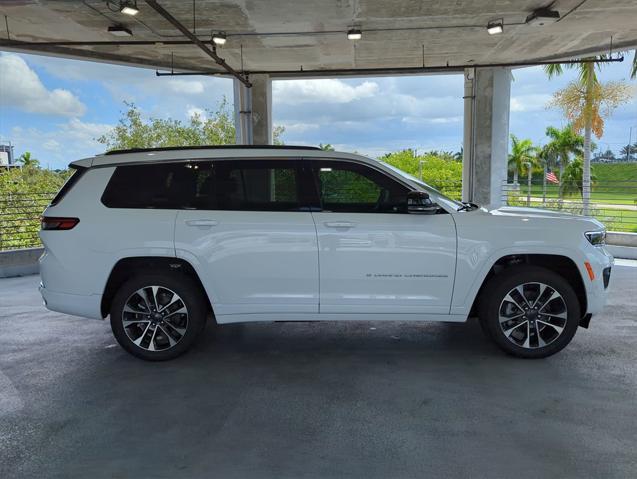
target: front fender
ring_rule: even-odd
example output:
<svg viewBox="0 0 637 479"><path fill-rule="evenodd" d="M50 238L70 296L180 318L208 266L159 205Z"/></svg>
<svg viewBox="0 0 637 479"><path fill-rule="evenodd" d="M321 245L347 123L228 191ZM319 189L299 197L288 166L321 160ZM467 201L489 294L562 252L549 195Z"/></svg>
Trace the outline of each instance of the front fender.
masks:
<svg viewBox="0 0 637 479"><path fill-rule="evenodd" d="M492 267L503 257L515 255L549 255L566 257L576 265L583 280L587 278L587 274L584 263L587 259L584 255L573 249L562 247L551 247L549 251L545 245L534 245L516 246L494 249L489 249L488 244L470 245L471 241L464 241L459 239L458 258L456 269L456 282L452 299L450 314L469 314L470 310L479 291ZM588 294L589 282L583 281Z"/></svg>

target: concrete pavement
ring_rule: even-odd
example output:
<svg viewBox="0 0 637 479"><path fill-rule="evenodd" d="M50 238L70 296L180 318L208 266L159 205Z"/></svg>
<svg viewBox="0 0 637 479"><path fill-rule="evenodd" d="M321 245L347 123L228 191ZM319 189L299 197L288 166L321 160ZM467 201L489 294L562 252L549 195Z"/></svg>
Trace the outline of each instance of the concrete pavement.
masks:
<svg viewBox="0 0 637 479"><path fill-rule="evenodd" d="M415 477L635 477L637 473L637 314L637 263L620 260L613 273L609 306L604 314L594 318L589 330L580 329L570 347L547 360L525 361L505 356L483 338L477 324L342 323L291 323L228 325L213 334L211 327L193 351L176 361L147 364L128 355L115 344L107 323L51 313L42 307L36 288L39 279L35 276L0 280L0 478L90 478L256 477L289 478L340 477L390 478Z"/></svg>

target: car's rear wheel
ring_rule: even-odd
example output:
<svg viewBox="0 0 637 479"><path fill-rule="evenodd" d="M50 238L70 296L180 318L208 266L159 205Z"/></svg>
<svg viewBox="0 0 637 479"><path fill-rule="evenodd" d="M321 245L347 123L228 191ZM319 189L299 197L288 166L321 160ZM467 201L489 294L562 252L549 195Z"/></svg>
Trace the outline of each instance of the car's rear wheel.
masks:
<svg viewBox="0 0 637 479"><path fill-rule="evenodd" d="M196 340L204 325L207 311L204 299L196 284L186 276L141 275L133 278L122 285L114 297L110 313L111 328L118 343L131 354L142 359L158 361L175 358L189 349Z"/></svg>
<svg viewBox="0 0 637 479"><path fill-rule="evenodd" d="M493 277L483 292L480 304L480 319L489 336L505 352L523 358L543 358L559 352L571 341L578 327L580 318L580 309L579 302L574 290L565 279L552 271L539 267L527 265L515 266Z"/></svg>

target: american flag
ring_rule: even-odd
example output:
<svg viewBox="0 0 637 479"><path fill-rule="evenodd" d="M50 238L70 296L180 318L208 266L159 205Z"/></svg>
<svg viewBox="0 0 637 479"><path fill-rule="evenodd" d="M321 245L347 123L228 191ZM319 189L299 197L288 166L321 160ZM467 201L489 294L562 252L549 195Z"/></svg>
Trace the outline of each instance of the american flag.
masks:
<svg viewBox="0 0 637 479"><path fill-rule="evenodd" d="M546 174L546 180L552 183L559 184L560 182L555 173L549 170Z"/></svg>

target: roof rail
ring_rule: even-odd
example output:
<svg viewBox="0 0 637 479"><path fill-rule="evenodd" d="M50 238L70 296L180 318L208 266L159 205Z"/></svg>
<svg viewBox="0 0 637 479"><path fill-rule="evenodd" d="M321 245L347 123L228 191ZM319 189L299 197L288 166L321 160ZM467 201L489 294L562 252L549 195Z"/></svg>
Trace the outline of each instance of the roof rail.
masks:
<svg viewBox="0 0 637 479"><path fill-rule="evenodd" d="M270 149L293 150L320 150L320 148L311 146L298 146L276 145L205 145L203 146L190 146L168 147L144 148L136 148L116 150L107 151L102 155L111 155L146 152L182 150L195 150L218 149Z"/></svg>

